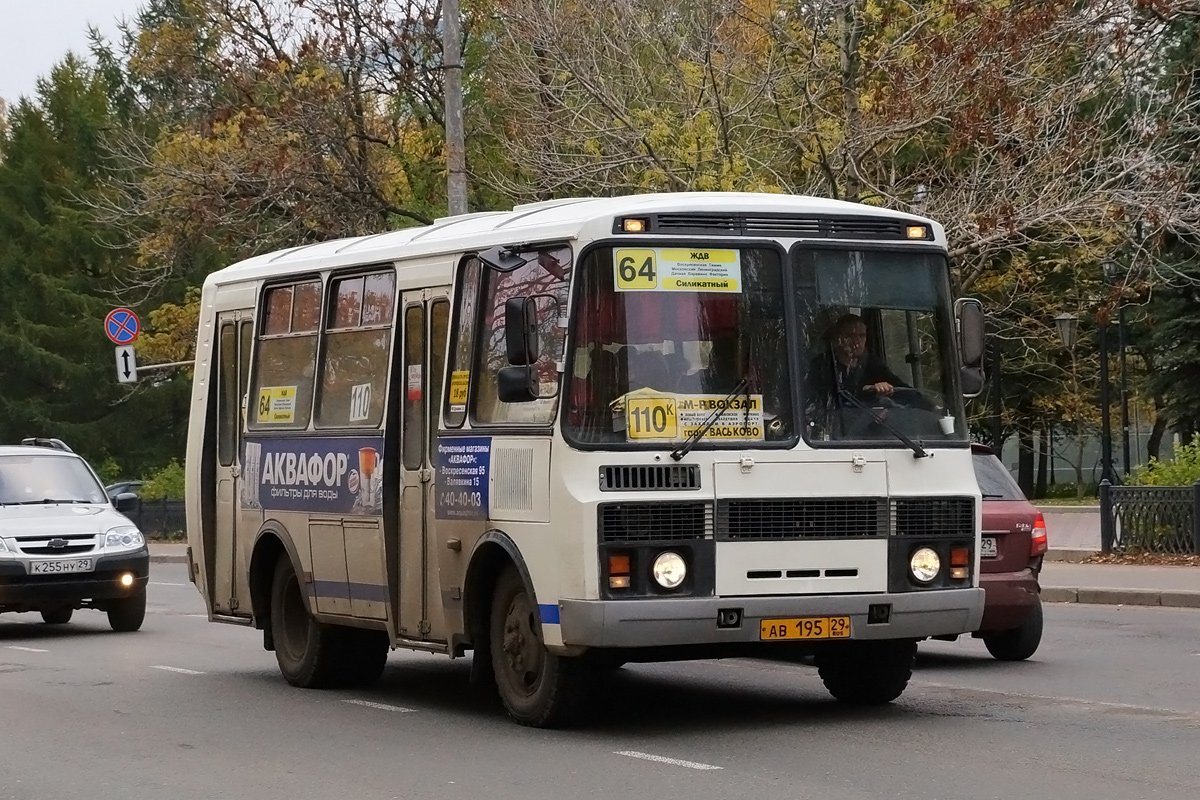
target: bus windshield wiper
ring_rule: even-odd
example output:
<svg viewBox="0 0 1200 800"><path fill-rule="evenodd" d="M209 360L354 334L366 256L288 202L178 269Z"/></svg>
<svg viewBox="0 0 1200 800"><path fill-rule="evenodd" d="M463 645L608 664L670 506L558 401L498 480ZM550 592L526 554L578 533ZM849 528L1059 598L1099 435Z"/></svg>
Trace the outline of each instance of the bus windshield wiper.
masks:
<svg viewBox="0 0 1200 800"><path fill-rule="evenodd" d="M670 454L673 460L680 461L694 446L715 424L727 407L730 400L741 392L748 390L749 384L749 377L743 377L723 399L717 405L699 428L690 435L685 440L679 447Z"/></svg>
<svg viewBox="0 0 1200 800"><path fill-rule="evenodd" d="M929 455L925 449L896 428L872 408L861 401L845 389L840 389L838 394L859 408L868 412L876 423L882 426L912 450L915 458L923 458Z"/></svg>

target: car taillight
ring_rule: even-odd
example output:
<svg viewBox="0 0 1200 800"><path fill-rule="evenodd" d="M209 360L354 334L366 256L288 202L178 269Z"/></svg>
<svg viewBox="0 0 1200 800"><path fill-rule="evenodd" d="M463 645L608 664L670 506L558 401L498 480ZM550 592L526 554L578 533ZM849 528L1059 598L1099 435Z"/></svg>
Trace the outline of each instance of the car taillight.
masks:
<svg viewBox="0 0 1200 800"><path fill-rule="evenodd" d="M1043 515L1039 510L1036 517L1032 532L1030 556L1035 557L1044 554L1048 548L1048 542L1047 529Z"/></svg>

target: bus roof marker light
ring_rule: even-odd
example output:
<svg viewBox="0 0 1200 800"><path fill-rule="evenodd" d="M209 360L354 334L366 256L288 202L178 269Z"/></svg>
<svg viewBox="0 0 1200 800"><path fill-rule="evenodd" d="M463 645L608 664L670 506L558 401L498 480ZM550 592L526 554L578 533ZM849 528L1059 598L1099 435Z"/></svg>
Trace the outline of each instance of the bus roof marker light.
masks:
<svg viewBox="0 0 1200 800"><path fill-rule="evenodd" d="M643 233L648 229L647 220L642 218L624 218L622 226L623 231L629 233Z"/></svg>
<svg viewBox="0 0 1200 800"><path fill-rule="evenodd" d="M928 228L923 225L911 225L906 228L907 239L924 239L928 237Z"/></svg>

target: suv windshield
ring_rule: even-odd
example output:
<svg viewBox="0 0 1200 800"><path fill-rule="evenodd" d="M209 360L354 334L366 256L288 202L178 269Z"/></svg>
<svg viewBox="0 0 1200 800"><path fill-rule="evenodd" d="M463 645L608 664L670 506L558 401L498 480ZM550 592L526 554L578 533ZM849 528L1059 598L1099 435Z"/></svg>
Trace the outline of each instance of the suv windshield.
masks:
<svg viewBox="0 0 1200 800"><path fill-rule="evenodd" d="M953 321L949 312L949 288L944 256L932 253L865 250L808 249L797 247L793 252L805 373L803 387L804 436L815 446L825 442L895 441L899 433L918 441L965 441L967 432L954 364Z"/></svg>
<svg viewBox="0 0 1200 800"><path fill-rule="evenodd" d="M781 257L775 249L675 245L671 247L597 248L586 257L579 272L571 371L564 428L567 438L578 443L678 443L697 432L715 412L716 418L699 443L787 442L794 434L784 308L784 283Z"/></svg>
<svg viewBox="0 0 1200 800"><path fill-rule="evenodd" d="M31 504L53 502L76 503L107 503L108 497L82 459L72 456L37 454L33 455L0 455L0 505Z"/></svg>

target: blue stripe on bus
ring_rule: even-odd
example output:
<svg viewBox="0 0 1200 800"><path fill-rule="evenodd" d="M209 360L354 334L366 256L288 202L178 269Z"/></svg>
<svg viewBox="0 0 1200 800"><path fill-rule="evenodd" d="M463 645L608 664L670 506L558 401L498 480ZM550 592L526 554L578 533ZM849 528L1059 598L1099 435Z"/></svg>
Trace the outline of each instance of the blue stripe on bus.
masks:
<svg viewBox="0 0 1200 800"><path fill-rule="evenodd" d="M538 608L541 620L545 624L560 624L560 617L559 608L557 604L539 604Z"/></svg>

